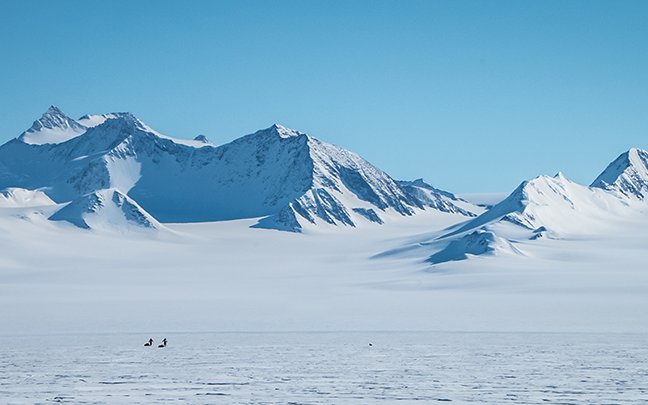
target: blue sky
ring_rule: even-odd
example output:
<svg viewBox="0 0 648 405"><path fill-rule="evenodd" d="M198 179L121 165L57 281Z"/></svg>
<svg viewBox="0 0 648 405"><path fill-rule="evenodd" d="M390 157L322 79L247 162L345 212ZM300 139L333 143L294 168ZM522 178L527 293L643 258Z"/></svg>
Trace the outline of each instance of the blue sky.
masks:
<svg viewBox="0 0 648 405"><path fill-rule="evenodd" d="M418 177L455 192L509 191L524 179L561 170L573 180L589 184L617 154L633 146L648 148L648 1L365 1L262 1L122 2L78 1L27 1L0 2L0 142L18 136L52 103L75 118L86 113L130 111L161 132L181 138L204 134L219 144L278 122L354 151L397 178L409 179Z"/></svg>

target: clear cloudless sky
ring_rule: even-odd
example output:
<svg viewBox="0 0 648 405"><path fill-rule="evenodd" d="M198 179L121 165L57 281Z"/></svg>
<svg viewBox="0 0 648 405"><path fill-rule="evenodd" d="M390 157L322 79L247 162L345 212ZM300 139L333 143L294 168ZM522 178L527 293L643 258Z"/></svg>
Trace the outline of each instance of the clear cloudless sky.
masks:
<svg viewBox="0 0 648 405"><path fill-rule="evenodd" d="M457 192L511 191L522 179L562 171L576 182L589 183L615 157L632 146L648 148L648 1L231 1L49 1L9 0L0 2L0 138L2 142L19 135L53 103L75 119L84 114L128 110L159 131L182 139L205 133L217 145L278 122L357 152L396 178L410 179L423 177L434 185Z"/></svg>

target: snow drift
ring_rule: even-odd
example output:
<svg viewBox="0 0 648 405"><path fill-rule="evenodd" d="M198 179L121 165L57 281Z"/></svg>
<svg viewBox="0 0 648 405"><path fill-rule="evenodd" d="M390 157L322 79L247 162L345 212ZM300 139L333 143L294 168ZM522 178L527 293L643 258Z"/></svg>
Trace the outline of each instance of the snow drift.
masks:
<svg viewBox="0 0 648 405"><path fill-rule="evenodd" d="M30 190L19 188L8 188L0 191L0 208L32 207L53 205L55 204L44 192L37 190Z"/></svg>

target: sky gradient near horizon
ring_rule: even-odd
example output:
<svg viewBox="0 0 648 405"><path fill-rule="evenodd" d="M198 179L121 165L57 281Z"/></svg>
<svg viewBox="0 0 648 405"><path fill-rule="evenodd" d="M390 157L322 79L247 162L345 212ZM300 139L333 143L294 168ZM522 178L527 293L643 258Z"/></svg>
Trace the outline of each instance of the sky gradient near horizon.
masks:
<svg viewBox="0 0 648 405"><path fill-rule="evenodd" d="M0 143L18 136L53 103L75 119L85 114L128 110L160 132L185 139L203 133L218 145L278 122L356 152L397 179L424 178L433 185L456 192L509 192L525 178L562 171L572 180L588 184L620 153L633 146L648 149L648 7L647 1L442 1L276 1L158 1L116 2L82 1L51 2L26 0L0 3Z"/></svg>

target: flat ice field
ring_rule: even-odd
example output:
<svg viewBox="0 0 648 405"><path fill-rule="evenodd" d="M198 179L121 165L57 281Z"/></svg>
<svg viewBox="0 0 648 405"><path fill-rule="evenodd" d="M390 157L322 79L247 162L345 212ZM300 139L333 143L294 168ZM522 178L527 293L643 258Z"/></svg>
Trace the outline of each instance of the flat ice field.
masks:
<svg viewBox="0 0 648 405"><path fill-rule="evenodd" d="M183 404L304 404L443 403L476 404L645 404L648 399L648 351L644 334L591 334L374 332L368 333L328 332L324 333L226 333L168 334L170 345L164 349L139 347L149 336L142 334L104 334L16 337L0 337L0 394L3 404L143 404L160 403Z"/></svg>

